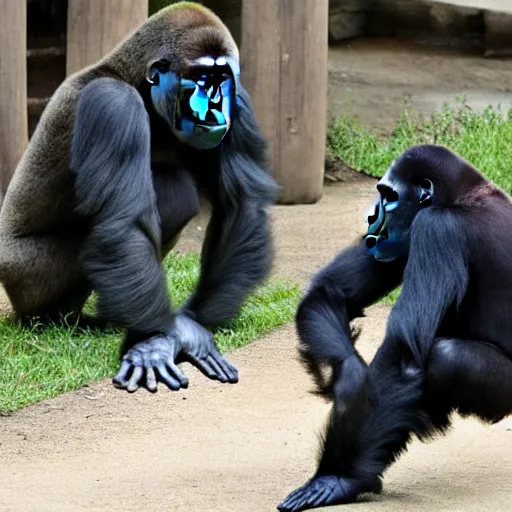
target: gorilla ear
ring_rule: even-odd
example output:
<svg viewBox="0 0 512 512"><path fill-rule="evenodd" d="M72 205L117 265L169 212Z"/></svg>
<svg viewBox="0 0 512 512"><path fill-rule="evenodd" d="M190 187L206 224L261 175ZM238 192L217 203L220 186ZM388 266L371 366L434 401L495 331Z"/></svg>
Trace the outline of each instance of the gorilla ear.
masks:
<svg viewBox="0 0 512 512"><path fill-rule="evenodd" d="M146 81L152 85L159 86L159 75L167 73L169 70L169 62L162 60L152 61L148 67L146 74Z"/></svg>
<svg viewBox="0 0 512 512"><path fill-rule="evenodd" d="M426 179L422 179L419 185L420 191L419 201L421 205L422 204L430 202L432 200L434 192L434 188L433 184L430 180Z"/></svg>

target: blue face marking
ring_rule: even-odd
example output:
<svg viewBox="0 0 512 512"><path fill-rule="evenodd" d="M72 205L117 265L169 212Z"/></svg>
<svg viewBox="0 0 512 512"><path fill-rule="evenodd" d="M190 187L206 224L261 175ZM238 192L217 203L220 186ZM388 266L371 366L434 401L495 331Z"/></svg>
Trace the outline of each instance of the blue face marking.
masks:
<svg viewBox="0 0 512 512"><path fill-rule="evenodd" d="M168 95L171 95L176 93L179 87L179 80L177 75L171 72L166 73L158 73L158 85L154 85L151 89L151 94L153 101L161 101L166 99Z"/></svg>
<svg viewBox="0 0 512 512"><path fill-rule="evenodd" d="M377 186L380 196L373 214L368 216L368 229L365 240L368 251L377 261L388 262L407 256L409 251L411 226L418 211L432 204L434 189L433 183L427 179L423 179L419 185L410 183L394 178L392 168L381 180Z"/></svg>
<svg viewBox="0 0 512 512"><path fill-rule="evenodd" d="M190 75L181 79L175 74L170 71L165 73L159 68L154 69L152 78L147 80L152 84L151 95L155 109L171 123L171 128L178 138L183 142L197 149L212 149L219 146L230 127L239 70L238 64L231 58L220 57L215 60L211 57L202 57L195 62L198 68L192 67L192 71L203 68L203 72L198 76ZM177 100L174 123L171 122L170 105L169 96L175 96Z"/></svg>
<svg viewBox="0 0 512 512"><path fill-rule="evenodd" d="M400 226L396 226L394 211L398 209L400 205L399 201L388 202L381 197L376 207L374 214L368 218L369 224L366 239L366 243L369 254L379 261L390 261L402 255L406 252L407 244L407 232L400 229Z"/></svg>
<svg viewBox="0 0 512 512"><path fill-rule="evenodd" d="M399 202L397 201L393 202L390 202L383 206L386 212L391 212L395 210L395 209L399 207Z"/></svg>

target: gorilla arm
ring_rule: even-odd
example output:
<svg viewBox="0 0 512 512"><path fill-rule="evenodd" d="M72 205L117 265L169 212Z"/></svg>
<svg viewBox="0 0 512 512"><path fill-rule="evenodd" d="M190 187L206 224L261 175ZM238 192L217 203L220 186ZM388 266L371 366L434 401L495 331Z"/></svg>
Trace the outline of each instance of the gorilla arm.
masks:
<svg viewBox="0 0 512 512"><path fill-rule="evenodd" d="M296 320L300 341L300 350L303 360L308 370L315 378L320 394L331 395L334 381L341 377L343 371L343 381L351 366L353 378L359 377L361 386L366 380L366 365L358 355L353 345L349 324L354 318L363 316L363 310L400 284L403 267L403 262L382 263L375 260L369 253L364 241L344 250L330 263L315 276L307 293L301 302L296 316ZM321 368L326 365L332 368L332 382L327 384L322 376ZM356 381L351 382L356 387Z"/></svg>
<svg viewBox="0 0 512 512"><path fill-rule="evenodd" d="M125 347L135 346L124 356L120 371L113 380L116 386L135 392L140 382L151 391L157 390L156 375L172 390L188 386L188 381L176 365L175 360L186 344L191 356L198 358L201 363L213 357L224 361L209 338L177 336L161 259L161 234L150 166L150 132L148 116L141 98L136 90L124 82L106 78L91 81L81 92L77 106L70 167L75 175L75 189L78 213L90 220L91 228L82 252L82 267L86 277L98 294L98 315L129 329Z"/></svg>
<svg viewBox="0 0 512 512"><path fill-rule="evenodd" d="M271 264L272 258L271 235L265 207L274 201L279 189L266 170L266 144L255 121L248 96L241 86L237 100L236 115L231 130L220 149L220 169L217 182L208 187L213 205L212 216L208 227L201 257L201 276L196 290L185 309L185 313L204 325L217 324L232 319L238 312L249 291L264 279Z"/></svg>
<svg viewBox="0 0 512 512"><path fill-rule="evenodd" d="M465 223L471 222L462 215L446 209L429 208L418 213L412 226L411 235L411 243L408 261L404 274L404 285L399 298L390 315L388 326L388 335L399 340L408 346L418 367L423 369L438 329L449 307L454 304L459 305L464 297L469 282L468 263L468 243L466 236Z"/></svg>

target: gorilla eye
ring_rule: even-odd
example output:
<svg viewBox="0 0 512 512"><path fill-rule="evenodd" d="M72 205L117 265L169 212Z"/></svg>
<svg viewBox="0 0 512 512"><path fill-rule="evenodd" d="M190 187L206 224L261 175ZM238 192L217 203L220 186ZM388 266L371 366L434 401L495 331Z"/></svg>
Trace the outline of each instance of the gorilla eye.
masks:
<svg viewBox="0 0 512 512"><path fill-rule="evenodd" d="M378 190L381 196L383 201L385 200L388 202L396 202L399 200L399 196L397 192L387 185L383 184L378 184L377 186L377 190Z"/></svg>

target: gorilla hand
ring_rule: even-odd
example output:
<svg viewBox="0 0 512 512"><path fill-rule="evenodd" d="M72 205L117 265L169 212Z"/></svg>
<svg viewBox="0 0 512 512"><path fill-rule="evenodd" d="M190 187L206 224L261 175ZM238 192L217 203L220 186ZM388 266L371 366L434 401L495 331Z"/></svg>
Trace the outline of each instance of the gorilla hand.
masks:
<svg viewBox="0 0 512 512"><path fill-rule="evenodd" d="M281 512L298 512L308 509L353 502L359 493L366 492L380 492L382 488L381 480L377 478L373 485L369 486L364 486L359 482L353 479L347 478L341 478L334 475L316 476L302 486L291 493L277 508Z"/></svg>
<svg viewBox="0 0 512 512"><path fill-rule="evenodd" d="M136 391L139 387L143 387L152 392L157 392L157 382L161 380L170 390L177 390L188 387L188 380L177 366L178 362L187 361L194 365L204 374L211 379L232 383L238 382L238 371L218 351L211 333L202 326L184 314L180 314L175 319L174 325L166 336L161 335L150 338L136 344L125 354L119 371L113 379L114 387L132 392Z"/></svg>
<svg viewBox="0 0 512 512"><path fill-rule="evenodd" d="M181 344L174 335L156 336L136 344L124 355L120 369L113 380L114 386L119 389L125 389L129 392L135 392L139 387L143 387L152 392L157 392L157 379L164 383L170 390L177 390L188 387L188 380L175 363L175 359L181 348Z"/></svg>
<svg viewBox="0 0 512 512"><path fill-rule="evenodd" d="M185 314L179 314L175 319L174 330L175 336L179 341L181 345L181 351L178 357L180 360L187 361L194 365L205 375L211 379L226 383L224 382L234 383L238 382L238 370L232 365L219 353L212 335L208 330Z"/></svg>

